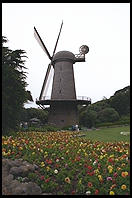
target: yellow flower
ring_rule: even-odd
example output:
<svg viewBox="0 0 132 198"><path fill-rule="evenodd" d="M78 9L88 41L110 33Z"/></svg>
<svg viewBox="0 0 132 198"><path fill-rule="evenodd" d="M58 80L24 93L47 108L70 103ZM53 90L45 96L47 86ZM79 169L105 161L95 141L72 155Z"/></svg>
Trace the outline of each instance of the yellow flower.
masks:
<svg viewBox="0 0 132 198"><path fill-rule="evenodd" d="M80 179L78 183L81 184L82 183L82 179Z"/></svg>
<svg viewBox="0 0 132 198"><path fill-rule="evenodd" d="M109 195L110 194L111 195L115 195L114 191L110 191Z"/></svg>
<svg viewBox="0 0 132 198"><path fill-rule="evenodd" d="M32 155L36 154L34 153L36 152L32 152Z"/></svg>
<svg viewBox="0 0 132 198"><path fill-rule="evenodd" d="M48 166L46 168L48 172L50 169L50 167Z"/></svg>
<svg viewBox="0 0 132 198"><path fill-rule="evenodd" d="M109 169L109 173L112 173L113 169Z"/></svg>
<svg viewBox="0 0 132 198"><path fill-rule="evenodd" d="M98 175L98 178L102 178L102 176L100 175Z"/></svg>
<svg viewBox="0 0 132 198"><path fill-rule="evenodd" d="M126 170L125 172L126 176L128 176L128 172Z"/></svg>
<svg viewBox="0 0 132 198"><path fill-rule="evenodd" d="M103 159L103 156L101 154L100 159Z"/></svg>
<svg viewBox="0 0 132 198"><path fill-rule="evenodd" d="M94 169L94 172L97 176L99 172L99 171L97 168L95 171Z"/></svg>
<svg viewBox="0 0 132 198"><path fill-rule="evenodd" d="M86 158L88 156L89 155L85 152L84 154Z"/></svg>
<svg viewBox="0 0 132 198"><path fill-rule="evenodd" d="M43 149L41 149L40 152L43 153Z"/></svg>
<svg viewBox="0 0 132 198"><path fill-rule="evenodd" d="M4 151L3 153L2 151L2 155L5 156L8 154Z"/></svg>
<svg viewBox="0 0 132 198"><path fill-rule="evenodd" d="M121 187L122 190L125 190L126 189L126 185L123 184Z"/></svg>
<svg viewBox="0 0 132 198"><path fill-rule="evenodd" d="M127 164L123 163L122 162L121 167L123 167Z"/></svg>
<svg viewBox="0 0 132 198"><path fill-rule="evenodd" d="M110 165L109 164L108 169L112 169L114 168Z"/></svg>
<svg viewBox="0 0 132 198"><path fill-rule="evenodd" d="M70 184L71 182L69 177L66 177L65 180L65 182Z"/></svg>
<svg viewBox="0 0 132 198"><path fill-rule="evenodd" d="M103 179L101 175L98 175L98 178L100 182L104 180Z"/></svg>
<svg viewBox="0 0 132 198"><path fill-rule="evenodd" d="M45 166L45 163L43 162L42 161L40 166L43 167Z"/></svg>
<svg viewBox="0 0 132 198"><path fill-rule="evenodd" d="M23 148L21 147L19 147L19 150L23 150Z"/></svg>
<svg viewBox="0 0 132 198"><path fill-rule="evenodd" d="M113 154L108 157L112 158L114 157L114 154Z"/></svg>

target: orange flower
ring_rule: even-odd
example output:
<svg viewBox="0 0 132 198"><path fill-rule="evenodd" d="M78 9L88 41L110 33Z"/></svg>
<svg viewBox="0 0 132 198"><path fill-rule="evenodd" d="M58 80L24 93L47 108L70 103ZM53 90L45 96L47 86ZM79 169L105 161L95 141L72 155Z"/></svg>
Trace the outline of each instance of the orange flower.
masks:
<svg viewBox="0 0 132 198"><path fill-rule="evenodd" d="M122 172L121 175L121 176L125 178L128 174L127 170L126 172Z"/></svg>
<svg viewBox="0 0 132 198"><path fill-rule="evenodd" d="M116 187L116 184L113 184L110 189L111 190Z"/></svg>

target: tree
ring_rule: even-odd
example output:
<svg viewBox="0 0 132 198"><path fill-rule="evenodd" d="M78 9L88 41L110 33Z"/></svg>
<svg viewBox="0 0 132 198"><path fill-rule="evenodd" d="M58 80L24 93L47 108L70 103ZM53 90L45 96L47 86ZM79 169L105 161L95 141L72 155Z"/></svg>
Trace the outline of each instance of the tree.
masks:
<svg viewBox="0 0 132 198"><path fill-rule="evenodd" d="M104 109L99 112L98 113L97 119L99 123L109 122L113 122L119 120L119 115L117 111L113 108L106 108Z"/></svg>
<svg viewBox="0 0 132 198"><path fill-rule="evenodd" d="M80 123L79 124L86 127L90 128L95 126L95 122L96 122L97 115L96 111L90 110L91 109L86 109L86 110L81 112L80 115L80 119L79 117Z"/></svg>
<svg viewBox="0 0 132 198"><path fill-rule="evenodd" d="M23 111L21 115L21 121L28 121L33 118L37 118L40 119L40 120L43 125L47 123L48 117L48 110L44 109L46 110L35 108L26 108L28 109L23 109Z"/></svg>
<svg viewBox="0 0 132 198"><path fill-rule="evenodd" d="M130 86L128 86L126 87L115 92L115 93L110 99L110 103L111 107L112 107L118 112L120 116L129 114L130 112Z"/></svg>
<svg viewBox="0 0 132 198"><path fill-rule="evenodd" d="M14 130L18 127L20 119L20 114L23 108L24 103L28 100L32 101L32 97L30 91L26 91L26 85L27 87L26 78L26 73L23 69L28 69L24 66L25 60L22 59L26 58L24 50L16 50L14 51L8 48L9 47L4 47L4 45L7 41L7 37L2 37L2 133L6 133L10 130Z"/></svg>
<svg viewBox="0 0 132 198"><path fill-rule="evenodd" d="M89 108L90 109L95 111L98 112L106 108L110 107L109 102L109 100L105 98L106 99L102 98L104 99L102 100L90 105Z"/></svg>

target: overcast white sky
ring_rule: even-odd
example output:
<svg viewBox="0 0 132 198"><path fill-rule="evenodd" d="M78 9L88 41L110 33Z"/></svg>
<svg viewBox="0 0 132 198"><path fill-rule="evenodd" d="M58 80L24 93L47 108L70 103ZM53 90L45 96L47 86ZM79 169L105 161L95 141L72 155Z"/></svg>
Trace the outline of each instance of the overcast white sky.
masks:
<svg viewBox="0 0 132 198"><path fill-rule="evenodd" d="M70 51L75 54L79 54L79 47L82 45L89 45L89 52L86 56L86 62L74 63L74 70L76 90L77 96L86 96L90 97L93 103L102 99L104 95L107 99L118 90L130 85L130 3L2 3L2 35L7 37L9 41L7 44L11 50L21 49L26 51L28 58L25 65L28 69L27 80L28 85L26 90L30 90L34 100L34 102L25 105L25 107L39 107L35 104L35 99L39 97L47 67L50 61L47 56L39 45L34 37L34 26L36 27L42 39L51 55L52 55L62 20L63 20L63 26L57 48L56 52L63 50Z"/></svg>

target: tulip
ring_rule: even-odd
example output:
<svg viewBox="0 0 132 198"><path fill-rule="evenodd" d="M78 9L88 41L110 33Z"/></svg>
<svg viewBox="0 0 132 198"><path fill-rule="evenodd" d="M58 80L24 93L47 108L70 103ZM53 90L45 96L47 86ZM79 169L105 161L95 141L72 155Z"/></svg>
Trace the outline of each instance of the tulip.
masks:
<svg viewBox="0 0 132 198"><path fill-rule="evenodd" d="M92 187L94 185L90 182L88 182L88 187Z"/></svg>
<svg viewBox="0 0 132 198"><path fill-rule="evenodd" d="M57 168L56 170L55 168L54 173L57 174L58 172Z"/></svg>
<svg viewBox="0 0 132 198"><path fill-rule="evenodd" d="M65 180L65 182L70 184L71 182L69 177L66 177Z"/></svg>
<svg viewBox="0 0 132 198"><path fill-rule="evenodd" d="M116 171L113 175L115 178L119 175L117 173Z"/></svg>
<svg viewBox="0 0 132 198"><path fill-rule="evenodd" d="M99 190L97 188L95 191L95 195L98 195L99 194Z"/></svg>
<svg viewBox="0 0 132 198"><path fill-rule="evenodd" d="M122 172L121 175L121 176L125 178L128 174L127 170L126 172Z"/></svg>
<svg viewBox="0 0 132 198"><path fill-rule="evenodd" d="M112 177L107 177L107 181L110 181L108 180L112 181Z"/></svg>
<svg viewBox="0 0 132 198"><path fill-rule="evenodd" d="M91 193L91 191L86 191L86 195L90 195Z"/></svg>
<svg viewBox="0 0 132 198"><path fill-rule="evenodd" d="M122 190L125 190L126 189L126 185L123 184L121 187Z"/></svg>
<svg viewBox="0 0 132 198"><path fill-rule="evenodd" d="M113 169L109 169L109 173L112 173Z"/></svg>
<svg viewBox="0 0 132 198"><path fill-rule="evenodd" d="M44 176L41 176L40 179L43 180L44 180Z"/></svg>
<svg viewBox="0 0 132 198"><path fill-rule="evenodd" d="M115 195L116 194L112 191L111 190L109 194L111 195Z"/></svg>
<svg viewBox="0 0 132 198"><path fill-rule="evenodd" d="M50 178L48 178L44 180L46 181L44 182L48 183L50 180Z"/></svg>

